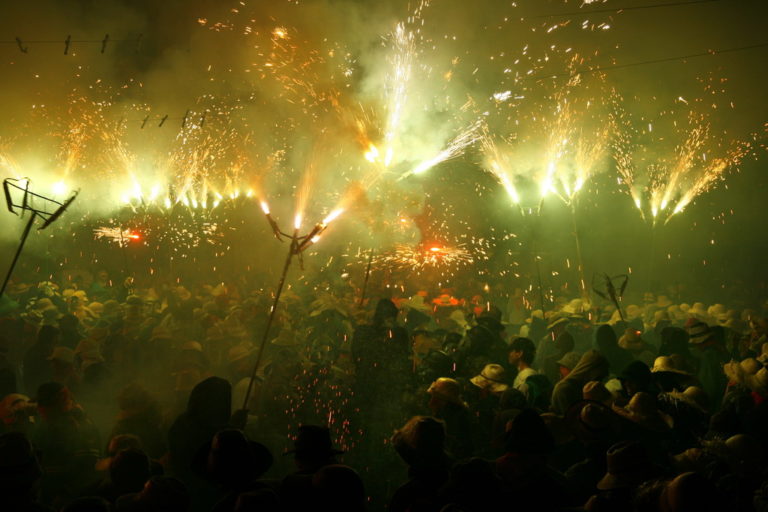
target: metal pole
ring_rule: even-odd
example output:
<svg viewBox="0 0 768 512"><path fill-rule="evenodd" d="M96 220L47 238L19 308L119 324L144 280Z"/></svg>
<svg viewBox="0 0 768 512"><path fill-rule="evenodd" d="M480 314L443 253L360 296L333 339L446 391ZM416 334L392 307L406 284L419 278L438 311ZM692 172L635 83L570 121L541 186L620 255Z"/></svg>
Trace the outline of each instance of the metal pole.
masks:
<svg viewBox="0 0 768 512"><path fill-rule="evenodd" d="M649 260L648 267L648 272L647 291L652 293L652 285L654 268L656 237L655 218L654 221L651 225L650 250Z"/></svg>
<svg viewBox="0 0 768 512"><path fill-rule="evenodd" d="M576 216L575 204L573 201L571 204L572 223L576 249L577 261L577 269L579 280L579 286L583 300L591 301L586 287L583 264L583 260Z"/></svg>
<svg viewBox="0 0 768 512"><path fill-rule="evenodd" d="M364 303L365 298L371 270L373 254L374 254L374 249L372 248L369 255L365 276L361 294L361 297L359 302L359 306L362 307Z"/></svg>
<svg viewBox="0 0 768 512"><path fill-rule="evenodd" d="M0 290L0 295L2 295L5 291L13 271L18 260L31 229L37 214L32 212L24 230L18 247L4 281Z"/></svg>
<svg viewBox="0 0 768 512"><path fill-rule="evenodd" d="M537 275L540 303L542 313L546 313L545 300L540 265L539 256L537 248L538 222L539 224L540 210L541 206L540 203L536 210L534 219L531 223L531 242L535 266Z"/></svg>
<svg viewBox="0 0 768 512"><path fill-rule="evenodd" d="M290 265L294 256L297 252L299 238L297 229L291 238L291 242L277 289L268 320L266 324L253 369L250 378L242 409L247 410L249 400L258 368L262 358L263 353L274 319Z"/></svg>

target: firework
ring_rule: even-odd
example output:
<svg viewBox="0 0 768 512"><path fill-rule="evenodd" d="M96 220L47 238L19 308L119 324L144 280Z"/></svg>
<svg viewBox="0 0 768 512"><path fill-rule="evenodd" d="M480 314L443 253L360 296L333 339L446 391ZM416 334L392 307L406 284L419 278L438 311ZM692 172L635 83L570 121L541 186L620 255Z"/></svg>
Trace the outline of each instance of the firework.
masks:
<svg viewBox="0 0 768 512"><path fill-rule="evenodd" d="M478 120L465 129L458 135L441 151L433 157L422 162L411 170L402 175L399 179L403 179L414 174L421 174L427 171L433 167L448 160L458 157L464 152L466 148L482 139L482 135L483 124L482 120Z"/></svg>
<svg viewBox="0 0 768 512"><path fill-rule="evenodd" d="M650 219L651 224L666 223L675 215L683 211L695 198L711 189L724 179L727 171L738 166L742 159L752 151L752 144L747 141L736 140L728 142L714 133L707 115L689 110L683 122L673 122L672 136L654 135L661 131L650 122L642 129L636 128L627 114L617 109L614 119L618 132L613 144L615 162L620 176L620 182L631 197L644 219ZM663 152L666 139L672 139L674 147ZM637 142L638 138L645 140L651 147Z"/></svg>
<svg viewBox="0 0 768 512"><path fill-rule="evenodd" d="M394 269L414 271L417 275L429 269L436 269L442 273L453 273L459 269L472 265L476 258L463 244L454 246L439 244L434 244L414 246L398 244L393 251L374 257L374 262L379 265L383 265Z"/></svg>
<svg viewBox="0 0 768 512"><path fill-rule="evenodd" d="M110 242L115 243L121 247L125 247L130 243L140 240L141 236L137 233L128 229L124 229L120 227L105 226L94 229L94 237L97 239L104 239Z"/></svg>
<svg viewBox="0 0 768 512"><path fill-rule="evenodd" d="M608 147L609 126L602 118L602 112L595 106L600 103L592 96L589 86L582 81L580 75L575 75L563 86L558 89L541 105L537 105L527 121L530 125L525 138L511 137L507 139L496 137L485 131L482 137L482 146L485 157L485 169L492 174L503 187L514 204L535 202L529 190L527 194L520 193L520 181L534 182L536 190L536 203L551 193L570 206L593 174L597 172ZM598 77L599 90L602 95L603 77Z"/></svg>

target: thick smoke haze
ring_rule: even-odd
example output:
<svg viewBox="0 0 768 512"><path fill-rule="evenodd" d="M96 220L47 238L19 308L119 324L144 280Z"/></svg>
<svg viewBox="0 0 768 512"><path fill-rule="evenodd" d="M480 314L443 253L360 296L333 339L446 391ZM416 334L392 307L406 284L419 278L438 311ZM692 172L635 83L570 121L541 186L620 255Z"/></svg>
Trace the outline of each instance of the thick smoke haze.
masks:
<svg viewBox="0 0 768 512"><path fill-rule="evenodd" d="M597 104L598 117L584 124L586 133L595 133L607 119L614 93L621 96L621 106L636 126L661 125L691 109L708 112L713 131L726 140L762 136L768 113L764 99L765 47L679 60L674 57L765 43L762 27L768 6L756 0L592 13L587 11L649 5L643 2L614 0L588 5L559 1L290 1L50 1L4 4L0 10L3 79L0 83L0 152L17 163L15 170L2 169L3 176L28 176L46 192L59 180L82 194L61 225L30 240L30 262L45 262L45 268L66 264L55 248L61 239L76 244L78 226L117 216L123 195L138 181L147 189L157 183L180 190L193 181L201 202L205 193L251 189L266 197L283 224L290 225L296 203L306 203L308 227L343 202L349 209L317 247L319 266L333 256L372 246L384 251L394 243L419 243L425 234L413 224L396 229L401 217L408 221L428 209L446 241L516 236L523 245L528 228L499 185L483 169L486 159L477 143L457 158L420 175L395 182L398 176L441 151L462 130L481 119L489 133L514 147L515 167L523 174L541 172L536 155L557 112L553 99L573 72L603 67L603 73L583 73L573 101ZM750 234L762 227L763 161L746 158L739 172L727 171L726 183L702 195L657 232L657 272L677 273L722 268L715 281L752 278L753 255L731 249L746 244L759 252L767 247ZM614 161L606 151L578 203L586 265L590 272L646 271L651 233L617 180ZM382 148L392 87L398 22L411 37L410 78L396 138L394 163L372 185L357 120L366 119L366 136ZM537 229L550 273L558 271L572 254L570 212L560 203L547 202ZM246 230L239 242L257 237L268 241L269 231L254 200L236 220L217 218L223 230ZM0 264L7 262L24 223L8 213L0 220L4 249ZM266 245L234 247L229 243L215 251L249 252L270 262L281 259ZM498 244L495 270L521 257L518 246ZM673 134L656 138L648 151L674 154ZM196 158L201 168L184 176ZM64 56L67 35L74 41ZM93 254L104 249L89 241ZM102 38L110 34L102 54Z"/></svg>

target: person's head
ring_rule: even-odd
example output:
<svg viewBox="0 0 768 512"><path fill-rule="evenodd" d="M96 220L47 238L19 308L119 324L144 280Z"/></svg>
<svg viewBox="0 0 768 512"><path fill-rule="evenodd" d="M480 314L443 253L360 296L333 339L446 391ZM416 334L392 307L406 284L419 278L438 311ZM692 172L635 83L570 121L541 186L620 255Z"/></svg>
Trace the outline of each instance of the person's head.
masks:
<svg viewBox="0 0 768 512"><path fill-rule="evenodd" d="M37 337L37 343L42 344L56 345L58 343L60 332L58 328L54 326L50 325L43 325L38 332Z"/></svg>
<svg viewBox="0 0 768 512"><path fill-rule="evenodd" d="M461 399L461 388L459 382L454 379L441 377L434 381L427 390L430 397L429 406L433 413L450 404L462 406L464 405Z"/></svg>
<svg viewBox="0 0 768 512"><path fill-rule="evenodd" d="M72 396L67 387L57 382L50 382L40 385L37 391L37 397L36 401L40 409L48 414L53 413L62 413L71 410L74 405L74 401Z"/></svg>
<svg viewBox="0 0 768 512"><path fill-rule="evenodd" d="M181 481L173 477L165 476L154 476L147 481L141 491L131 500L137 505L139 510L149 512L161 511L166 512L188 512L190 505L190 497L186 487Z"/></svg>
<svg viewBox="0 0 768 512"><path fill-rule="evenodd" d="M688 472L680 475L668 482L661 494L659 502L661 512L685 512L689 511L718 512L724 509L724 500L716 485L701 474L692 472Z"/></svg>
<svg viewBox="0 0 768 512"><path fill-rule="evenodd" d="M345 452L333 448L330 432L327 427L316 425L300 425L297 436L294 442L294 448L286 454L293 454L295 463L297 467L300 471L313 471L327 464L332 464L336 462L335 457Z"/></svg>
<svg viewBox="0 0 768 512"><path fill-rule="evenodd" d="M524 409L511 421L506 435L505 448L507 452L512 453L545 456L554 448L554 439L545 422L535 410L531 409Z"/></svg>
<svg viewBox="0 0 768 512"><path fill-rule="evenodd" d="M446 436L445 425L442 421L426 416L414 416L401 428L395 432L391 441L394 448L407 464L412 465L432 465L445 463L444 445Z"/></svg>
<svg viewBox="0 0 768 512"><path fill-rule="evenodd" d="M187 407L187 413L191 418L197 422L214 426L225 426L229 420L231 413L231 386L229 382L224 379L217 377L210 377L195 385L190 394Z"/></svg>
<svg viewBox="0 0 768 512"><path fill-rule="evenodd" d="M145 484L151 475L150 460L143 451L133 448L120 451L116 454L112 460L109 470L110 478L115 487L123 493L138 492L142 490Z"/></svg>
<svg viewBox="0 0 768 512"><path fill-rule="evenodd" d="M634 361L622 370L619 378L622 383L625 393L630 397L641 391L648 391L652 377L651 371L647 365L640 361Z"/></svg>
<svg viewBox="0 0 768 512"><path fill-rule="evenodd" d="M399 311L393 302L389 299L380 299L377 304L375 309L373 321L374 325L383 326L392 326L395 324Z"/></svg>
<svg viewBox="0 0 768 512"><path fill-rule="evenodd" d="M205 473L216 482L228 487L237 488L243 483L248 483L262 476L271 466L273 462L273 457L267 448L261 444L247 439L241 430L234 429L225 429L218 432L214 437L207 452L207 458L205 462Z"/></svg>
<svg viewBox="0 0 768 512"><path fill-rule="evenodd" d="M522 363L528 366L532 365L535 357L536 349L532 340L522 337L518 337L513 340L508 349L508 362L514 365L518 365Z"/></svg>
<svg viewBox="0 0 768 512"><path fill-rule="evenodd" d="M609 324L604 324L599 326L595 332L595 343L597 350L604 354L610 353L618 348L618 339L614 330Z"/></svg>
<svg viewBox="0 0 768 512"><path fill-rule="evenodd" d="M61 509L61 512L111 512L111 504L102 497L94 496L77 497Z"/></svg>
<svg viewBox="0 0 768 512"><path fill-rule="evenodd" d="M312 477L312 490L317 501L315 505L316 509L322 512L363 512L365 508L366 496L363 482L358 473L348 466L337 464L332 464L319 469Z"/></svg>

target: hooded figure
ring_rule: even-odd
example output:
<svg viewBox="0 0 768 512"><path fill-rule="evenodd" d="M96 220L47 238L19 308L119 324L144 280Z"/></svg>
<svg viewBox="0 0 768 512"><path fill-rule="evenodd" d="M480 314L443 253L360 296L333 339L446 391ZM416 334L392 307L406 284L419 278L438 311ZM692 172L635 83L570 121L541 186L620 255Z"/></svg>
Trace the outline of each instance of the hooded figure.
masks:
<svg viewBox="0 0 768 512"><path fill-rule="evenodd" d="M601 325L595 332L595 349L608 360L610 374L619 375L624 369L627 366L634 361L631 353L618 345L618 340L615 332L611 326L607 325Z"/></svg>
<svg viewBox="0 0 768 512"><path fill-rule="evenodd" d="M198 384L191 390L186 411L177 417L168 433L168 442L170 457L170 471L187 485L194 505L193 510L210 510L218 497L212 485L192 472L191 466L197 452L205 445L211 441L216 433L228 425L231 412L231 386L229 382L219 377L209 377Z"/></svg>
<svg viewBox="0 0 768 512"><path fill-rule="evenodd" d="M608 374L609 364L605 357L595 350L590 350L585 353L570 374L556 384L553 391L551 400L553 412L563 416L571 405L581 400L583 387L590 381L602 381Z"/></svg>

